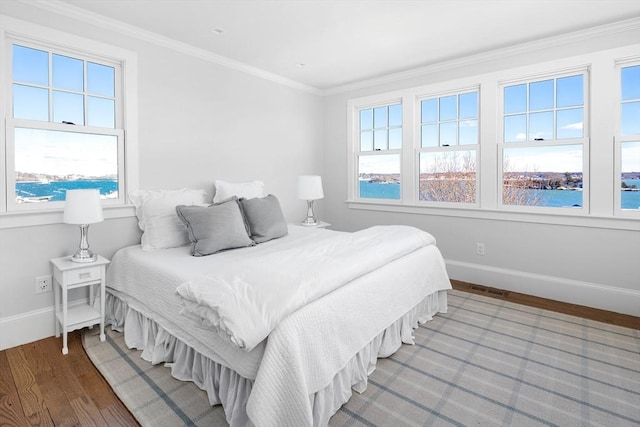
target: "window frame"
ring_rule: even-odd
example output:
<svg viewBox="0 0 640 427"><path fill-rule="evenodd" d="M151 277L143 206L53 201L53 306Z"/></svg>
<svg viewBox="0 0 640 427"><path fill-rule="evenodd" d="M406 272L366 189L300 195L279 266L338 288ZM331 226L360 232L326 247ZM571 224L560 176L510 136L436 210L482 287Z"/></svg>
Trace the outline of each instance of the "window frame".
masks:
<svg viewBox="0 0 640 427"><path fill-rule="evenodd" d="M13 82L11 57L13 44L45 50L109 65L118 63L121 68L120 73L116 72L116 96L120 98L120 114L116 113L116 127L106 132L118 136L118 179L119 191L117 199L103 200L104 218L130 217L136 213L125 195L138 188L137 71L137 53L125 49L3 15L0 30L0 57L4 66L0 67L0 95L4 102L0 102L0 151L6 154L0 164L0 172L3 178L0 187L0 229L34 225L60 223L62 218L63 202L55 202L24 204L15 203L15 178L8 180L9 175L15 177L15 163L8 159L14 159L14 128L21 127L49 130L61 130L67 132L93 133L98 129L100 134L104 134L106 128L96 128L88 126L73 126L54 123L12 118L11 86Z"/></svg>
<svg viewBox="0 0 640 427"><path fill-rule="evenodd" d="M589 145L590 139L590 106L589 85L590 68L586 66L545 72L508 80L499 81L497 86L498 94L498 109L497 114L499 126L497 131L498 159L498 174L497 187L498 209L517 212L533 212L553 213L564 211L577 216L590 214L590 183L589 159L590 149ZM569 146L572 145L582 145L582 204L581 208L573 207L552 207L529 205L517 205L505 204L503 187L504 177L504 150L511 148L536 148ZM507 115L504 111L505 101L504 88L520 84L529 84L550 80L556 81L562 78L583 74L583 136L579 138L573 138L538 140L532 140L528 139L530 126L529 116L532 112L527 104L526 112L527 118L527 137L524 141L510 142L505 141L505 132L504 119ZM554 106L552 110L554 114L554 137L557 131L556 114L558 110L556 106L556 93L554 89Z"/></svg>
<svg viewBox="0 0 640 427"><path fill-rule="evenodd" d="M640 55L632 57L621 59L615 61L615 77L614 81L615 101L615 131L613 140L614 150L614 216L625 218L633 218L640 219L640 209L636 210L622 209L622 193L620 189L620 184L622 169L622 144L626 142L633 142L640 141L640 134L636 134L623 136L621 132L622 125L621 116L622 94L621 88L622 82L622 69L627 67L636 66L640 66Z"/></svg>
<svg viewBox="0 0 640 427"><path fill-rule="evenodd" d="M412 178L416 180L416 188L415 199L418 206L448 207L451 208L479 208L481 205L480 179L481 149L480 151L481 139L481 90L480 85L473 85L444 91L422 94L416 97L416 132L417 138L414 142L415 147L416 165L416 176ZM475 151L475 160L476 164L475 179L475 203L420 200L420 158L422 153L444 153L461 152L464 151ZM455 95L458 101L457 112L459 112L459 97L462 95L477 92L477 116L476 120L478 124L477 139L477 144L459 145L459 123L465 119L460 119L459 113L455 120L450 120L446 122L456 122L457 136L457 145L441 145L430 147L422 147L422 140L422 101L430 99L438 99ZM443 121L438 119L434 123L438 125ZM438 105L438 112L441 110Z"/></svg>
<svg viewBox="0 0 640 427"><path fill-rule="evenodd" d="M349 171L349 176L354 175L356 178L349 187L348 191L350 199L371 202L387 204L395 204L402 203L403 198L405 181L403 170L405 146L407 140L406 135L406 109L403 97L393 96L371 103L354 104L349 107L351 113L349 116L349 127L352 131L350 141L350 159L348 167ZM381 156L391 154L397 154L400 158L400 195L399 199L376 198L366 198L360 197L358 177L359 177L359 160L361 156ZM373 150L361 150L360 137L361 132L360 125L360 111L368 109L373 109L381 107L389 107L396 105L400 105L402 109L402 121L401 128L402 140L400 149L389 149L387 144L387 150L375 150L375 140L372 141L373 146Z"/></svg>

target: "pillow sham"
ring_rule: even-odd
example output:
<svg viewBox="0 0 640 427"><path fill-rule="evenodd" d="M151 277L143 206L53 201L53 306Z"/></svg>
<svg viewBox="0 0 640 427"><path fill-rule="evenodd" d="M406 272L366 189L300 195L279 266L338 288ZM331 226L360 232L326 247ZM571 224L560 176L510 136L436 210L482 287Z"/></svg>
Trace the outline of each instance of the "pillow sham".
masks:
<svg viewBox="0 0 640 427"><path fill-rule="evenodd" d="M231 197L235 196L238 198L249 198L264 197L264 183L261 181L255 181L235 183L219 180L215 180L215 194L213 198L213 202L216 203L223 201Z"/></svg>
<svg viewBox="0 0 640 427"><path fill-rule="evenodd" d="M207 207L197 206L176 206L177 215L187 228L189 238L191 242L191 256L204 256L214 254L221 251L254 245L253 241L249 237L237 198L233 197L220 203L214 204Z"/></svg>
<svg viewBox="0 0 640 427"><path fill-rule="evenodd" d="M267 197L247 199L243 198L239 200L241 206L245 221L248 227L250 238L257 243L262 243L277 238L285 236L288 232L288 227L278 199L275 195L269 194Z"/></svg>
<svg viewBox="0 0 640 427"><path fill-rule="evenodd" d="M177 216L175 209L177 205L196 205L205 206L206 190L200 190L183 188L176 190L140 190L129 193L129 198L135 206L139 228L143 231L141 242L143 250L150 250L184 246L190 243L187 229Z"/></svg>

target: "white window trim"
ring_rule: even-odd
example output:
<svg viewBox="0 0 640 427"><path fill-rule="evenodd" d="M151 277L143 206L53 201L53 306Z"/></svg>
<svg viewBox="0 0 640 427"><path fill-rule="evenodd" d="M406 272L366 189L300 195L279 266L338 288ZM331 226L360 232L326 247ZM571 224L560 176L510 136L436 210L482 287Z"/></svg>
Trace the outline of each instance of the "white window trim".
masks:
<svg viewBox="0 0 640 427"><path fill-rule="evenodd" d="M635 56L617 60L615 63L615 72L616 76L614 89L616 93L615 120L615 134L613 142L614 148L614 207L614 216L625 218L633 218L640 219L640 212L630 210L622 209L621 204L622 194L620 190L621 165L622 149L622 143L632 141L640 141L640 135L622 137L621 132L621 94L621 71L624 67L640 65L640 56Z"/></svg>
<svg viewBox="0 0 640 427"><path fill-rule="evenodd" d="M126 137L122 186L125 195L123 204L114 205L104 204L104 218L130 217L136 214L134 208L128 201L126 194L138 188L138 75L137 54L132 51L28 22L4 15L0 15L0 57L5 65L7 37L19 39L24 38L47 45L51 44L76 51L84 51L89 56L95 56L94 52L99 52L99 56L109 58L122 63L122 85L124 96L122 107L123 115L123 127L126 131ZM0 188L0 229L37 225L62 223L62 206L58 204L44 207L36 211L8 211L6 186L7 168L4 160L0 164L0 174L2 181ZM7 92L9 76L7 66L0 67L0 98L6 102L0 102L0 151L7 156L12 153L7 152L7 125L5 121L8 105Z"/></svg>
<svg viewBox="0 0 640 427"><path fill-rule="evenodd" d="M589 156L590 151L589 146L590 123L589 66L581 66L570 69L554 70L541 74L531 75L520 79L498 82L498 115L500 125L498 129L498 171L499 177L497 184L498 206L500 210L507 210L516 212L547 213L552 214L558 211L565 211L572 215L581 215L585 216L590 214ZM503 124L504 114L504 88L511 85L524 84L551 79L557 80L558 78L583 74L584 96L583 108L584 112L583 121L583 137L579 138L543 141L504 142L504 128ZM503 204L503 190L504 152L505 148L560 146L565 145L583 145L583 162L582 167L583 181L582 208L560 207L518 206ZM527 114L531 113L527 108Z"/></svg>
<svg viewBox="0 0 640 427"><path fill-rule="evenodd" d="M449 151L451 152L476 150L476 186L475 203L464 203L433 201L424 201L419 199L419 182L416 186L416 193L414 197L415 203L420 206L430 207L453 208L479 208L481 205L480 195L481 181L480 167L481 157L481 102L482 98L480 84L464 87L451 90L420 94L415 97L414 105L416 112L414 127L415 131L413 140L416 166L415 170L416 176L413 178L419 178L420 168L420 153ZM477 91L478 95L478 143L471 145L458 145L447 147L421 147L421 102L426 99L438 98L453 95L458 95Z"/></svg>
<svg viewBox="0 0 640 427"><path fill-rule="evenodd" d="M601 86L603 69L613 75L615 58L636 57L639 44L634 44L540 63L536 63L479 75L474 75L427 85L371 95L347 100L347 153L348 157L347 180L347 207L351 209L467 218L608 229L640 231L640 214L628 211L628 215L614 215L613 195L608 199L614 180L614 151L611 145L604 147L590 144L586 158L590 165L602 157L612 160L603 160L599 168L589 170L590 191L589 210L587 214L577 215L574 210L550 208L550 212L538 209L531 212L499 208L498 169L501 157L498 148L497 133L501 126L498 82L521 81L524 77L546 74L551 70L562 71L591 67L593 74L589 76L589 117L603 118L604 122L590 129L590 139L601 141L606 137L610 141L614 131L613 115L614 99L608 99L604 102L593 97L592 75L598 74ZM458 88L476 86L480 86L480 129L481 141L479 154L480 174L478 185L481 192L480 207L454 206L425 206L417 202L417 190L407 178L407 164L412 165L409 173L414 174L416 165L415 150L403 150L403 196L400 201L363 200L356 197L353 158L355 138L354 113L359 106L373 105L394 98L403 98L404 144L418 142L414 102L423 94L454 91ZM605 92L611 93L612 87L597 87L598 96ZM413 118L408 122L407 117ZM594 186L594 179L598 185Z"/></svg>

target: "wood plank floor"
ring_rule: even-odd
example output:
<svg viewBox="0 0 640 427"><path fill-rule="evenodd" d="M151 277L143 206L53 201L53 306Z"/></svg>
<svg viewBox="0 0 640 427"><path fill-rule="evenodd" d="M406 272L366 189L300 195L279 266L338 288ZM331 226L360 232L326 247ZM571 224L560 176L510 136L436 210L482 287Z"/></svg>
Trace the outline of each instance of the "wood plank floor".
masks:
<svg viewBox="0 0 640 427"><path fill-rule="evenodd" d="M135 419L114 393L106 381L92 364L82 346L81 337L82 329L69 333L68 338L69 354L65 356L61 353L62 339L53 337L5 350L0 352L0 426L140 426Z"/></svg>
<svg viewBox="0 0 640 427"><path fill-rule="evenodd" d="M113 392L108 384L87 357L81 342L81 331L73 331L68 338L69 353L66 357L61 354L62 339L53 337L5 350L0 352L0 426L140 426ZM455 289L481 294L491 297L587 318L626 327L640 329L640 318L539 298L517 293L453 280L452 284Z"/></svg>

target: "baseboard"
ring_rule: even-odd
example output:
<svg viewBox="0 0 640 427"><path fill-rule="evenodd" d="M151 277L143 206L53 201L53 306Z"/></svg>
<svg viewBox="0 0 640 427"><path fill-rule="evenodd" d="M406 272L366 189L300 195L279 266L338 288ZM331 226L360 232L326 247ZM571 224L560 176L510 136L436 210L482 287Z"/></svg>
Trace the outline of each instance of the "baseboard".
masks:
<svg viewBox="0 0 640 427"><path fill-rule="evenodd" d="M53 306L43 309L35 310L17 315L0 318L0 351L53 336L55 335L55 309ZM87 300L79 300L69 303L69 307L82 304L87 304Z"/></svg>
<svg viewBox="0 0 640 427"><path fill-rule="evenodd" d="M447 269L450 277L455 280L507 290L538 297L610 311L633 316L640 316L640 291L614 287L599 284L568 279L476 264L446 259Z"/></svg>

